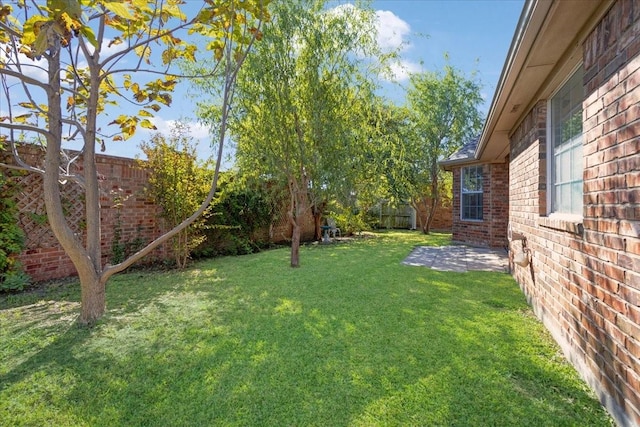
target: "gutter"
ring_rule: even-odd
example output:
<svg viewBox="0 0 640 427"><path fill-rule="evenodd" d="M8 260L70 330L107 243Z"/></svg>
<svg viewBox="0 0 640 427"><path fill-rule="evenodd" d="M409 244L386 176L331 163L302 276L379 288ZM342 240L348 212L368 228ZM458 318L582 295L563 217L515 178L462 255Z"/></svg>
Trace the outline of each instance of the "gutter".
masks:
<svg viewBox="0 0 640 427"><path fill-rule="evenodd" d="M489 126L496 113L498 98L502 94L507 77L510 73L517 53L522 43L525 31L529 24L534 11L540 0L526 0L524 7L519 19L514 36L511 43L504 66L501 73L496 90L495 90L490 109L483 128L482 133L474 154L475 160L480 158L484 149L488 142L489 136Z"/></svg>

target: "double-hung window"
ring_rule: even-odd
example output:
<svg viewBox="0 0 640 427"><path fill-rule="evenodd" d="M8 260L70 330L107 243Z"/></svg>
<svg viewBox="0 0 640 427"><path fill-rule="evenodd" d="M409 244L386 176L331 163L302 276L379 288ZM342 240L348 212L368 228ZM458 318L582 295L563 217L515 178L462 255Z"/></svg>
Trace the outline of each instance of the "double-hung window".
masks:
<svg viewBox="0 0 640 427"><path fill-rule="evenodd" d="M582 104L584 99L583 70L582 65L566 82L550 100L549 111L550 121L549 144L550 166L550 191L551 213L564 213L582 215L583 205L583 174L584 164L582 150L583 141L582 134Z"/></svg>
<svg viewBox="0 0 640 427"><path fill-rule="evenodd" d="M466 220L483 220L483 178L482 176L483 166L471 166L462 168L461 179L461 219Z"/></svg>

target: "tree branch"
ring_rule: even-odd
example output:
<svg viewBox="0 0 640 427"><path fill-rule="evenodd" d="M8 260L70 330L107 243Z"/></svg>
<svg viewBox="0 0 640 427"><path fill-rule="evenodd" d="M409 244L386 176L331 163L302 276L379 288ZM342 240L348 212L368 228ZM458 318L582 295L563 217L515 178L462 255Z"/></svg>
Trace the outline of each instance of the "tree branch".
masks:
<svg viewBox="0 0 640 427"><path fill-rule="evenodd" d="M104 284L112 275L124 270L165 242L185 229L204 213L211 203L216 194L218 181L223 155L224 141L226 137L226 133L231 103L235 92L234 84L239 70L242 64L245 60L255 40L255 34L251 39L243 53L234 66L233 49L233 44L230 39L226 47L225 78L222 103L222 114L218 137L218 146L217 159L211 186L209 193L201 205L193 214L171 230L156 239L121 263L114 265L108 265L103 269L100 280ZM228 34L232 34L231 30Z"/></svg>
<svg viewBox="0 0 640 427"><path fill-rule="evenodd" d="M0 75L4 75L15 78L21 80L23 84L26 83L31 85L36 86L44 90L48 88L47 84L39 81L27 75L22 72L17 72L12 70L8 68L0 68ZM16 63L16 65L20 70L21 68L19 64L20 63Z"/></svg>

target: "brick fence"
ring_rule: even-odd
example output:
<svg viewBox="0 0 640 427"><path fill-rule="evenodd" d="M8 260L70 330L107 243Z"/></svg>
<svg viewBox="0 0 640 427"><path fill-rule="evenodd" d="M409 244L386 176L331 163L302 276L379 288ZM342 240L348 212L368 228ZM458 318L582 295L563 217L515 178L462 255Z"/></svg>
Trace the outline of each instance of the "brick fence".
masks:
<svg viewBox="0 0 640 427"><path fill-rule="evenodd" d="M97 155L96 159L101 197L101 225L102 239L101 244L103 264L111 261L114 238L128 252L133 252L159 236L165 231L160 208L154 204L145 191L148 180L148 172L137 166L136 160L111 156ZM17 197L19 212L19 223L26 236L26 250L18 257L25 271L34 282L63 278L76 275L75 268L48 226L43 196L43 181L39 174L27 174L18 178L21 190ZM84 215L83 190L77 183L69 181L61 185L64 209L71 229L79 235L84 235ZM292 228L288 220L286 206L282 206L268 228L256 232L253 237L259 241L273 243L285 243L290 240ZM43 161L43 151L35 146L23 146L19 148L27 164L38 165ZM451 208L440 206L433 224L433 229L450 229L451 217ZM315 226L313 217L310 212L303 220L301 241L314 240ZM170 257L170 244L164 244L140 262L164 261ZM76 161L76 171L81 171L81 161Z"/></svg>
<svg viewBox="0 0 640 427"><path fill-rule="evenodd" d="M116 229L120 230L119 243L126 245L136 241L148 243L163 232L162 220L159 215L160 210L145 194L144 187L147 181L147 172L135 166L136 160L100 155L96 159L100 189L102 245L103 264L110 261ZM19 257L25 271L33 281L51 280L75 275L76 271L70 259L64 252L47 224L45 207L43 197L43 181L40 175L31 173L18 178L20 191L17 198L20 213L18 221L26 236L26 248ZM84 235L84 194L80 185L72 181L68 181L61 185L63 206L69 227L79 235ZM42 162L43 152L37 147L21 147L23 157L29 164L36 165ZM170 254L166 245L155 250L145 261L164 259Z"/></svg>
<svg viewBox="0 0 640 427"><path fill-rule="evenodd" d="M118 237L117 243L121 244L127 252L132 252L161 235L165 231L160 207L156 206L144 190L148 180L148 172L137 166L137 160L111 156L97 155L96 159L101 197L101 246L103 264L111 261L114 238ZM71 261L57 241L47 223L43 194L43 182L40 175L32 173L14 178L18 181L21 190L17 196L18 207L20 212L18 221L26 236L26 248L18 258L26 272L34 282L63 278L76 275L76 270ZM69 181L61 185L65 215L72 230L79 235L84 235L84 197L82 188L76 182ZM284 205L267 229L256 232L254 237L259 240L272 243L283 243L290 240L291 229ZM30 165L39 166L43 161L43 151L37 146L21 146L20 151L23 159ZM165 244L143 259L142 263L165 260L171 256L170 244ZM302 240L307 241L314 239L315 229L313 217L310 213L303 221ZM81 161L76 161L76 171L81 171Z"/></svg>

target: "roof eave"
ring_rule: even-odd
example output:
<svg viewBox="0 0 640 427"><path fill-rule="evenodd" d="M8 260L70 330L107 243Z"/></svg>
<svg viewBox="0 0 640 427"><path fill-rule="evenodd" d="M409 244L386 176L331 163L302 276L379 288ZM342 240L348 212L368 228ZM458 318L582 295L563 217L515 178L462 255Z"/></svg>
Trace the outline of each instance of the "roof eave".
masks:
<svg viewBox="0 0 640 427"><path fill-rule="evenodd" d="M515 57L522 43L524 33L531 20L531 16L533 13L534 7L538 0L526 0L525 4L521 13L502 71L497 84L487 118L485 121L475 152L475 158L480 158L483 151L488 142L489 124L493 122L496 114L498 100L504 91L506 78L512 69Z"/></svg>
<svg viewBox="0 0 640 427"><path fill-rule="evenodd" d="M485 122L482 133L474 154L475 158L484 162L505 162L510 150L510 137L520 123L537 102L548 99L561 82L582 59L582 45L597 23L611 6L615 0L526 0Z"/></svg>

